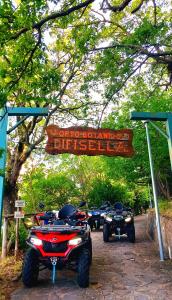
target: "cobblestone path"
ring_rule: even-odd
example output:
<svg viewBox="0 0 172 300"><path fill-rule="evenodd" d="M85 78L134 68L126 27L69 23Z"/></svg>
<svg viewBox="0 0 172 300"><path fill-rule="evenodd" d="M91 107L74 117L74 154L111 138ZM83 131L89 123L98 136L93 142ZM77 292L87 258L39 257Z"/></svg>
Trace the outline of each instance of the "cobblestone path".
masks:
<svg viewBox="0 0 172 300"><path fill-rule="evenodd" d="M14 292L11 296L11 300L89 300L93 299L100 300L172 300L172 261L168 260L164 262L159 262L159 251L155 249L153 244L147 237L145 232L146 216L136 217L135 223L136 229L136 244L129 243L124 237L120 240L114 240L114 238L108 243L104 243L102 237L102 231L92 232L93 248L93 260L90 277L90 287L85 289L78 288L75 278L75 273L67 271L59 271L57 275L58 279L56 284L53 287L50 280L50 273L47 271L40 275L39 286L30 289L22 287Z"/></svg>

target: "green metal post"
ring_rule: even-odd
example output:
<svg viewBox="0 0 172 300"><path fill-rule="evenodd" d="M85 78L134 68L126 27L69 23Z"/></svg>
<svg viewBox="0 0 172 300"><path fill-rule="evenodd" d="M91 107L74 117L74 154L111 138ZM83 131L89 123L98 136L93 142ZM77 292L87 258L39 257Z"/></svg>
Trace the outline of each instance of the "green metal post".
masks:
<svg viewBox="0 0 172 300"><path fill-rule="evenodd" d="M8 113L5 109L1 109L0 112L0 149L3 151L1 156L0 157L0 220L2 220L3 201L4 188L5 172L6 157L6 153L7 143L6 136L8 121ZM1 221L0 223L0 230L1 228ZM0 232L1 234L1 229Z"/></svg>
<svg viewBox="0 0 172 300"><path fill-rule="evenodd" d="M148 149L149 158L150 166L151 175L152 183L153 192L154 200L155 209L156 219L157 232L158 238L159 248L160 256L160 260L163 261L164 259L164 255L163 244L161 228L159 212L158 201L156 185L155 180L154 168L153 163L151 147L150 139L149 134L148 125L148 121L145 122L146 133Z"/></svg>
<svg viewBox="0 0 172 300"><path fill-rule="evenodd" d="M169 151L171 166L171 170L172 168L172 115L171 113L168 117L167 122L167 127L168 141Z"/></svg>

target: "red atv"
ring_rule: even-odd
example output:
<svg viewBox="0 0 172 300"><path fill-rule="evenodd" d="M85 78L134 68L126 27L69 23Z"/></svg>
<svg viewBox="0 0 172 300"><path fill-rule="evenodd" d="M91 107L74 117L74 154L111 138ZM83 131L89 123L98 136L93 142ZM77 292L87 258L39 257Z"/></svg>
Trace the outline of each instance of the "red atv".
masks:
<svg viewBox="0 0 172 300"><path fill-rule="evenodd" d="M52 280L55 284L56 270L61 268L67 267L77 271L77 282L80 287L85 288L89 286L89 269L92 258L92 244L90 234L90 227L83 219L84 214L78 211L73 205L67 204L59 212L59 219L53 221L49 225L37 226L32 227L30 233L27 243L30 247L25 256L22 274L22 279L25 286L30 287L36 285L41 265L42 265L52 270ZM85 202L81 202L80 207L86 204ZM44 216L40 217L44 220L48 217Z"/></svg>

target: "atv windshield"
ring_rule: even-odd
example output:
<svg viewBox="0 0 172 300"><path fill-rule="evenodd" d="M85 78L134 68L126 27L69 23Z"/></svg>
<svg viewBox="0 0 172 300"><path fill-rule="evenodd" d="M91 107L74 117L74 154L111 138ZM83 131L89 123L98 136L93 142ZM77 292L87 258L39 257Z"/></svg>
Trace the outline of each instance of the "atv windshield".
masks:
<svg viewBox="0 0 172 300"><path fill-rule="evenodd" d="M77 210L76 209L73 205L69 204L67 204L61 208L59 212L59 216L58 214L59 219L66 219L70 217L71 217L76 214Z"/></svg>

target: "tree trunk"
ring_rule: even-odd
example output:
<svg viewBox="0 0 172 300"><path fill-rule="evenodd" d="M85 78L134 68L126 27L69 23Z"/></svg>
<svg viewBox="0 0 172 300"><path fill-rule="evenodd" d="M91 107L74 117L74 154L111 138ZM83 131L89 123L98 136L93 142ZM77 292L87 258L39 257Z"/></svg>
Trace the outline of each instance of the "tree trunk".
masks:
<svg viewBox="0 0 172 300"><path fill-rule="evenodd" d="M1 254L2 259L6 257L7 253L7 245L8 229L8 218L6 217L4 217L3 227L3 231L2 244L2 256Z"/></svg>
<svg viewBox="0 0 172 300"><path fill-rule="evenodd" d="M14 213L15 203L15 202L18 198L18 190L17 185L16 183L12 185L7 181L5 186L4 201L4 213L5 215L12 214Z"/></svg>
<svg viewBox="0 0 172 300"><path fill-rule="evenodd" d="M161 175L159 171L157 174L157 182L159 189L159 190L161 194L162 195L168 200L170 200L171 199L170 194L169 184L167 179L166 177L163 181L163 177L162 179Z"/></svg>

